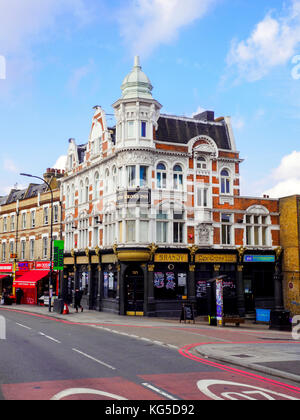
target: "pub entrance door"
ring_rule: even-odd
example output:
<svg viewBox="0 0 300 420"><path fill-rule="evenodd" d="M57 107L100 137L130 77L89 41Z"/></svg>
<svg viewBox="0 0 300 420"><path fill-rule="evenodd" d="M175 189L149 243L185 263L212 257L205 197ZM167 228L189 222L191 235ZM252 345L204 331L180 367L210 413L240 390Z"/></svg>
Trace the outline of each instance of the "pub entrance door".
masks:
<svg viewBox="0 0 300 420"><path fill-rule="evenodd" d="M125 272L125 311L126 315L137 316L144 316L144 275L142 269L138 266L129 266Z"/></svg>

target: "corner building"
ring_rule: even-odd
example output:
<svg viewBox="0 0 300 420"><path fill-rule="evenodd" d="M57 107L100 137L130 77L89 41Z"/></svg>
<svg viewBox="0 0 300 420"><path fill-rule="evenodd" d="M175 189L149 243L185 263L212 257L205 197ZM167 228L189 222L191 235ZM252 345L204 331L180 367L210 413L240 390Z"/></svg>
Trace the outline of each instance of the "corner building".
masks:
<svg viewBox="0 0 300 420"><path fill-rule="evenodd" d="M142 70L137 56L133 68L123 81L121 98L113 104L116 125L109 128L104 110L96 105L88 143L78 146L73 138L69 140L68 158L66 174L62 181L63 223L65 249L63 295L71 302L76 286L84 291L83 301L86 307L125 315L164 316L179 316L183 302L193 302L198 314L207 314L207 280L224 273L229 287L235 289L238 297L238 313L253 313L256 307L274 308L282 296L280 277L275 276L280 266L279 237L279 214L278 201L267 198L248 198L240 196L240 179L239 166L242 161L237 150L229 116L215 119L214 112L207 111L190 118L161 114L162 105L153 98L151 82Z"/></svg>

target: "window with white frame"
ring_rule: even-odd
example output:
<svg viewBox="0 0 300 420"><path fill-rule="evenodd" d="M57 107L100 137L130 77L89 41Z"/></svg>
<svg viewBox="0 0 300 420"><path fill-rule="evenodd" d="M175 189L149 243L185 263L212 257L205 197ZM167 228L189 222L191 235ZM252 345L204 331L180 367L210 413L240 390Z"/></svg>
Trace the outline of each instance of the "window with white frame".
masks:
<svg viewBox="0 0 300 420"><path fill-rule="evenodd" d="M174 190L183 190L183 171L181 166L179 165L175 165L173 169L173 186Z"/></svg>
<svg viewBox="0 0 300 420"><path fill-rule="evenodd" d="M81 179L79 186L79 202L81 205L84 201L84 185L82 180Z"/></svg>
<svg viewBox="0 0 300 420"><path fill-rule="evenodd" d="M54 205L53 210L53 221L54 223L58 223L59 219L59 207L58 205Z"/></svg>
<svg viewBox="0 0 300 420"><path fill-rule="evenodd" d="M202 156L198 156L200 157L197 157L196 162L196 168L199 170L206 170L207 168L207 163L206 159Z"/></svg>
<svg viewBox="0 0 300 420"><path fill-rule="evenodd" d="M249 214L245 216L246 228L246 245L251 246L269 246L269 216L265 214Z"/></svg>
<svg viewBox="0 0 300 420"><path fill-rule="evenodd" d="M114 166L112 170L112 177L113 191L115 192L117 188L117 168Z"/></svg>
<svg viewBox="0 0 300 420"><path fill-rule="evenodd" d="M25 260L26 254L25 255L26 251L26 242L25 240L21 240L21 260Z"/></svg>
<svg viewBox="0 0 300 420"><path fill-rule="evenodd" d="M70 206L70 187L67 187L66 194L66 208L69 208Z"/></svg>
<svg viewBox="0 0 300 420"><path fill-rule="evenodd" d="M94 199L98 199L99 197L99 191L100 187L99 174L100 173L96 172L94 178Z"/></svg>
<svg viewBox="0 0 300 420"><path fill-rule="evenodd" d="M43 237L42 242L42 258L45 259L48 257L48 237Z"/></svg>
<svg viewBox="0 0 300 420"><path fill-rule="evenodd" d="M197 206L200 207L208 207L209 203L209 188L203 185L199 186L197 186Z"/></svg>
<svg viewBox="0 0 300 420"><path fill-rule="evenodd" d="M14 231L15 229L15 215L11 215L10 222L10 231Z"/></svg>
<svg viewBox="0 0 300 420"><path fill-rule="evenodd" d="M173 213L173 242L176 243L184 243L184 224L185 226L184 219L184 211L174 210Z"/></svg>
<svg viewBox="0 0 300 420"><path fill-rule="evenodd" d="M85 195L84 200L85 198L85 203L88 203L89 201L89 180L90 179L86 178L85 183Z"/></svg>
<svg viewBox="0 0 300 420"><path fill-rule="evenodd" d="M78 230L79 232L78 237L79 245L79 249L84 249L88 247L89 245L89 219L87 218L81 218L83 219L79 220Z"/></svg>
<svg viewBox="0 0 300 420"><path fill-rule="evenodd" d="M44 225L48 225L49 223L49 209L48 207L44 207L43 215Z"/></svg>
<svg viewBox="0 0 300 420"><path fill-rule="evenodd" d="M133 121L128 121L127 124L127 137L128 139L136 137L135 136L135 122Z"/></svg>
<svg viewBox="0 0 300 420"><path fill-rule="evenodd" d="M6 242L2 242L2 261L5 261L6 259Z"/></svg>
<svg viewBox="0 0 300 420"><path fill-rule="evenodd" d="M230 194L231 190L231 185L230 174L228 170L227 169L223 169L221 172L220 176L221 190L221 194Z"/></svg>
<svg viewBox="0 0 300 420"><path fill-rule="evenodd" d="M109 169L106 169L105 174L105 192L108 193L110 189L110 174Z"/></svg>
<svg viewBox="0 0 300 420"><path fill-rule="evenodd" d="M30 216L30 222L31 228L35 228L36 222L36 211L34 210L32 210Z"/></svg>
<svg viewBox="0 0 300 420"><path fill-rule="evenodd" d="M166 167L164 163L159 163L156 168L156 185L158 189L166 189L167 187L167 172Z"/></svg>
<svg viewBox="0 0 300 420"><path fill-rule="evenodd" d="M22 213L21 219L22 227L23 230L26 229L26 213Z"/></svg>
<svg viewBox="0 0 300 420"><path fill-rule="evenodd" d="M3 216L3 232L7 232L8 225L6 224L8 223L7 220L8 220L6 215L4 218Z"/></svg>
<svg viewBox="0 0 300 420"><path fill-rule="evenodd" d="M14 241L10 241L9 246L10 257L11 259L11 255L14 254Z"/></svg>
<svg viewBox="0 0 300 420"><path fill-rule="evenodd" d="M127 186L130 187L135 187L136 185L136 166L132 165L126 167L127 179Z"/></svg>
<svg viewBox="0 0 300 420"><path fill-rule="evenodd" d="M31 237L29 244L29 258L30 260L34 260L34 256L35 240L32 238Z"/></svg>
<svg viewBox="0 0 300 420"><path fill-rule="evenodd" d="M136 221L134 220L127 220L126 223L126 242L128 243L132 243L136 242Z"/></svg>
<svg viewBox="0 0 300 420"><path fill-rule="evenodd" d="M66 223L65 228L65 248L68 252L69 251L74 248L74 233L72 220L71 222L70 220Z"/></svg>
<svg viewBox="0 0 300 420"><path fill-rule="evenodd" d="M227 213L222 213L221 216L221 244L226 245L231 245L232 243L232 215Z"/></svg>

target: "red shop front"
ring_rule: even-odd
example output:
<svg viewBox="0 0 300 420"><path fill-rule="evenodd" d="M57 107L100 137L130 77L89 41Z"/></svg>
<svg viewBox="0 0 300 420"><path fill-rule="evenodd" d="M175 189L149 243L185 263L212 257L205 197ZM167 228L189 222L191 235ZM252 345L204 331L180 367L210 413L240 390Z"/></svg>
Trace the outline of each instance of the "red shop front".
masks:
<svg viewBox="0 0 300 420"><path fill-rule="evenodd" d="M19 277L14 281L13 286L16 290L18 288L22 289L24 294L21 303L29 305L37 305L39 297L39 291L42 287L42 282L46 280L48 284L49 275L49 271L29 271Z"/></svg>

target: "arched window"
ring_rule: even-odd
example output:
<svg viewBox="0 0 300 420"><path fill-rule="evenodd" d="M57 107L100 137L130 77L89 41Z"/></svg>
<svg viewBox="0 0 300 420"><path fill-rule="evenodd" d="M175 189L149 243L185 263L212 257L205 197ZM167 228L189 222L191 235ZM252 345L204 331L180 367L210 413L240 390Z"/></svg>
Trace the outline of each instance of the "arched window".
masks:
<svg viewBox="0 0 300 420"><path fill-rule="evenodd" d="M202 156L201 156L197 158L197 164L196 162L197 169L201 169L206 170L207 168L207 163L206 159Z"/></svg>
<svg viewBox="0 0 300 420"><path fill-rule="evenodd" d="M89 180L90 179L86 178L85 183L85 202L88 202L89 200Z"/></svg>
<svg viewBox="0 0 300 420"><path fill-rule="evenodd" d="M109 169L106 169L105 174L105 192L107 193L109 190L109 181L110 183L109 176Z"/></svg>
<svg viewBox="0 0 300 420"><path fill-rule="evenodd" d="M175 165L173 169L173 186L174 190L182 190L183 188L183 174L182 167L179 165Z"/></svg>
<svg viewBox="0 0 300 420"><path fill-rule="evenodd" d="M94 182L94 198L97 199L99 198L99 173L97 172L95 173Z"/></svg>
<svg viewBox="0 0 300 420"><path fill-rule="evenodd" d="M84 194L84 186L83 181L80 181L79 192L79 202L80 204L83 203L84 199L83 200Z"/></svg>
<svg viewBox="0 0 300 420"><path fill-rule="evenodd" d="M159 189L163 189L167 188L167 173L165 164L161 163L160 163L157 165L156 172L157 188Z"/></svg>
<svg viewBox="0 0 300 420"><path fill-rule="evenodd" d="M228 170L227 169L223 169L221 172L221 194L230 194L230 175Z"/></svg>
<svg viewBox="0 0 300 420"><path fill-rule="evenodd" d="M114 165L112 172L113 189L115 191L116 191L117 185L117 169Z"/></svg>
<svg viewBox="0 0 300 420"><path fill-rule="evenodd" d="M75 188L74 183L71 188L71 206L74 206L75 204Z"/></svg>

